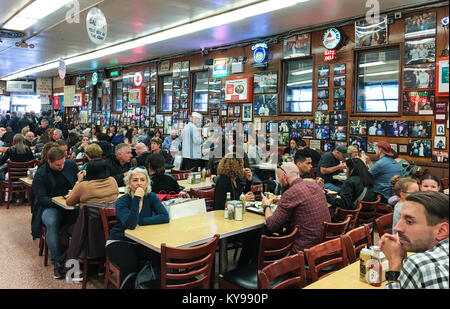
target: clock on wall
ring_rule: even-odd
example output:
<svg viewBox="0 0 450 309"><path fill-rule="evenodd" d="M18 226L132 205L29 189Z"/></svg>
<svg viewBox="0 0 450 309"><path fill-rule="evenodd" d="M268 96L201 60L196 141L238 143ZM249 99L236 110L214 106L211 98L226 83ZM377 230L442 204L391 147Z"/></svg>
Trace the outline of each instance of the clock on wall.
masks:
<svg viewBox="0 0 450 309"><path fill-rule="evenodd" d="M323 35L322 40L323 46L328 49L334 49L341 43L342 39L342 35L340 31L336 28L328 28Z"/></svg>

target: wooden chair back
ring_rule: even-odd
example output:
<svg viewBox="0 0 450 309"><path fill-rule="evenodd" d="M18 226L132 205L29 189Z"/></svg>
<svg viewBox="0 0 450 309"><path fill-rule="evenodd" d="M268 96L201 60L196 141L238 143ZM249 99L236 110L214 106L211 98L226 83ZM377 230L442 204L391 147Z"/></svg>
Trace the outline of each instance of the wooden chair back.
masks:
<svg viewBox="0 0 450 309"><path fill-rule="evenodd" d="M389 213L389 214L384 215L375 219L375 223L380 239L382 235L386 233L391 234L392 232L393 226L393 213Z"/></svg>
<svg viewBox="0 0 450 309"><path fill-rule="evenodd" d="M394 209L391 205L383 204L378 204L377 207L376 214L376 218L378 218L387 214L393 213Z"/></svg>
<svg viewBox="0 0 450 309"><path fill-rule="evenodd" d="M305 266L304 253L301 251L296 254L288 256L278 260L258 271L258 289L283 289L295 286L299 288L302 288L306 286L306 275ZM270 282L278 278L282 278L282 281L271 287Z"/></svg>
<svg viewBox="0 0 450 309"><path fill-rule="evenodd" d="M373 244L372 241L369 225L365 224L352 230L348 232L344 235L344 241L346 246L349 263L352 263L359 260L359 255L361 250L365 247L369 248Z"/></svg>
<svg viewBox="0 0 450 309"><path fill-rule="evenodd" d="M346 232L352 218L352 215L347 215L346 219L344 221L336 223L324 222L323 221L322 226L320 242L324 242L338 237Z"/></svg>
<svg viewBox="0 0 450 309"><path fill-rule="evenodd" d="M32 161L24 162L15 162L7 161L8 179L8 183L11 184L15 182L19 181L19 178L27 177L28 175L28 169L34 167L36 163L36 160L30 160ZM21 186L26 186L25 184L21 184Z"/></svg>
<svg viewBox="0 0 450 309"><path fill-rule="evenodd" d="M359 203L358 202L357 207L355 210L349 210L338 207L337 208L332 220L334 223L341 222L345 221L348 215L351 215L352 217L349 224L347 228L347 232L348 231L357 227L359 216L360 211L362 207L363 206Z"/></svg>
<svg viewBox="0 0 450 309"><path fill-rule="evenodd" d="M291 254L293 246L299 230L299 226L295 226L292 232L287 235L278 237L274 237L263 235L261 236L260 247L259 245L258 264L257 269L259 270L279 259Z"/></svg>
<svg viewBox="0 0 450 309"><path fill-rule="evenodd" d="M207 210L208 211L210 211L214 209L214 187L212 188L191 188L189 193L192 198L204 198Z"/></svg>
<svg viewBox="0 0 450 309"><path fill-rule="evenodd" d="M219 235L216 233L210 241L202 245L189 248L180 248L168 247L165 243L161 244L161 289L183 289L201 286L207 290L210 286L210 276L213 266L214 256L219 239Z"/></svg>
<svg viewBox="0 0 450 309"><path fill-rule="evenodd" d="M440 180L442 188L440 189L444 190L449 188L449 178L441 178Z"/></svg>
<svg viewBox="0 0 450 309"><path fill-rule="evenodd" d="M170 173L174 175L177 174L183 174L187 173L188 174L192 172L196 171L196 168L194 167L188 170L182 170L172 169L171 168Z"/></svg>
<svg viewBox="0 0 450 309"><path fill-rule="evenodd" d="M344 241L343 234L337 238L321 243L308 249L304 250L306 258L308 263L309 269L309 273L313 282L314 282L327 276L339 269L340 269L346 266L348 262L347 257L347 253ZM325 268L328 268L333 267L330 271L325 270Z"/></svg>
<svg viewBox="0 0 450 309"><path fill-rule="evenodd" d="M121 280L120 269L111 262L108 255L106 256L105 271L104 288L107 289L110 282L116 289L119 289ZM102 222L104 232L105 240L108 240L111 229L117 222L115 210L115 207L108 208L106 207L98 207L99 211ZM114 278L111 273L111 271L115 276Z"/></svg>
<svg viewBox="0 0 450 309"><path fill-rule="evenodd" d="M179 173L173 174L173 175L176 181L177 180L184 180L188 178L190 173L189 172L187 173Z"/></svg>

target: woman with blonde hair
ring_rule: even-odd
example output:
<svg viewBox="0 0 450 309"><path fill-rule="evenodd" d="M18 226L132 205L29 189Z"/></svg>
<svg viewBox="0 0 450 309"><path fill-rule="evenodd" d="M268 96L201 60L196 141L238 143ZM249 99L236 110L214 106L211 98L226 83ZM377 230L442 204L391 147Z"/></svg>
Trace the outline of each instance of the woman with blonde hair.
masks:
<svg viewBox="0 0 450 309"><path fill-rule="evenodd" d="M124 233L126 229L134 229L139 225L143 226L148 225L161 224L169 222L169 216L165 208L155 193L151 192L151 183L147 171L141 168L130 170L124 180L126 187L126 194L116 200L116 213L117 223L113 226L106 245L106 251L112 263L118 266L121 272L122 288L134 288L136 274L147 261L151 260L154 267L160 265L160 255L142 245L137 243L126 237Z"/></svg>
<svg viewBox="0 0 450 309"><path fill-rule="evenodd" d="M237 158L235 153L227 155L223 158L220 161L217 168L217 173L216 184L214 192L214 210L224 210L227 196L227 192L231 192L231 200L239 200L241 194L244 193L247 201L254 201L255 197L251 191L250 192L253 179L253 176L250 168L244 168L243 159ZM241 180L245 175L245 181Z"/></svg>
<svg viewBox="0 0 450 309"><path fill-rule="evenodd" d="M9 147L0 159L0 165L5 164L8 160L12 162L28 162L34 160L34 156L30 148L26 145L24 137L22 134L15 134L13 139L13 143L11 147ZM4 181L7 170L0 170L0 179Z"/></svg>

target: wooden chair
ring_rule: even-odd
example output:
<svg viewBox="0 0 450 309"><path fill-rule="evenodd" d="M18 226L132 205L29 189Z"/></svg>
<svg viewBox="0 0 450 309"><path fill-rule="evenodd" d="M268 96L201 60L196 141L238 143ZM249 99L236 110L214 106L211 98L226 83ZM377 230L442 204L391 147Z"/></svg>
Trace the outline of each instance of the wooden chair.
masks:
<svg viewBox="0 0 450 309"><path fill-rule="evenodd" d="M206 210L211 212L214 208L214 188L203 189L201 188L191 188L189 193L192 198L204 198L205 200L206 206Z"/></svg>
<svg viewBox="0 0 450 309"><path fill-rule="evenodd" d="M344 221L337 223L322 222L322 226L321 233L320 242L324 242L338 237L346 232L352 218L352 216L348 215Z"/></svg>
<svg viewBox="0 0 450 309"><path fill-rule="evenodd" d="M175 174L171 174L174 176L175 180L186 180L189 176L190 173L177 173Z"/></svg>
<svg viewBox="0 0 450 309"><path fill-rule="evenodd" d="M346 232L357 227L359 216L360 211L362 207L362 206L359 202L356 209L354 210L349 210L338 207L336 209L332 222L336 223L345 221L348 215L351 215L352 217L348 226Z"/></svg>
<svg viewBox="0 0 450 309"><path fill-rule="evenodd" d="M314 282L327 276L339 269L344 268L347 264L347 253L344 241L344 237L342 235L337 238L321 243L308 249L304 250L308 265L308 274L312 280Z"/></svg>
<svg viewBox="0 0 450 309"><path fill-rule="evenodd" d="M392 234L393 224L393 213L392 213L382 216L375 219L375 224L380 238L384 233Z"/></svg>
<svg viewBox="0 0 450 309"><path fill-rule="evenodd" d="M8 161L7 166L8 180L0 181L0 206L3 202L6 194L8 195L7 206L6 208L9 209L13 193L26 192L28 197L30 205L31 207L31 187L21 182L19 178L28 177L28 168L33 168L36 163L35 159L27 162L14 162Z"/></svg>
<svg viewBox="0 0 450 309"><path fill-rule="evenodd" d="M379 204L377 205L376 214L376 218L378 218L387 214L393 213L394 209L391 205L383 204Z"/></svg>
<svg viewBox="0 0 450 309"><path fill-rule="evenodd" d="M212 271L214 264L214 258L216 249L220 235L215 233L212 240L202 245L189 248L179 248L169 247L164 244L161 244L161 289L184 289L202 286L206 289L210 288L211 271Z"/></svg>
<svg viewBox="0 0 450 309"><path fill-rule="evenodd" d="M346 246L349 263L352 263L359 260L359 255L361 250L365 247L369 248L373 244L372 241L369 225L365 224L348 232L344 236L344 241Z"/></svg>
<svg viewBox="0 0 450 309"><path fill-rule="evenodd" d="M376 201L372 202L358 201L361 205L361 209L359 215L358 221L358 225L364 224L368 224L371 230L371 235L373 240L373 232L375 224L374 221L376 217L377 207L381 199L381 195L377 195L377 197Z"/></svg>
<svg viewBox="0 0 450 309"><path fill-rule="evenodd" d="M174 175L177 174L183 174L187 173L188 174L192 172L196 171L196 168L194 167L188 170L182 170L172 169L171 168L170 173Z"/></svg>
<svg viewBox="0 0 450 309"><path fill-rule="evenodd" d="M39 241L39 256L43 256L44 254L44 266L48 266L48 247L46 241L46 227L43 225L42 227L40 240Z"/></svg>
<svg viewBox="0 0 450 309"><path fill-rule="evenodd" d="M119 268L112 263L107 255L106 255L104 288L107 289L110 282L116 289L120 289L121 279L120 272ZM102 220L103 230L104 230L105 240L108 240L110 231L113 226L117 221L116 219L115 208L99 208L100 215Z"/></svg>
<svg viewBox="0 0 450 309"><path fill-rule="evenodd" d="M441 178L440 180L442 188L440 189L444 190L449 188L449 178Z"/></svg>
<svg viewBox="0 0 450 309"><path fill-rule="evenodd" d="M290 255L299 229L297 225L292 232L285 236L275 237L262 235L261 237L258 256L258 264L249 264L239 267L224 274L219 274L219 288L234 289L258 289L258 270L262 269L266 266L282 258Z"/></svg>
<svg viewBox="0 0 450 309"><path fill-rule="evenodd" d="M302 288L306 286L306 273L305 268L304 253L301 251L296 254L288 256L278 260L258 271L258 289L283 289L295 286L299 288ZM269 283L281 277L282 281L272 286Z"/></svg>

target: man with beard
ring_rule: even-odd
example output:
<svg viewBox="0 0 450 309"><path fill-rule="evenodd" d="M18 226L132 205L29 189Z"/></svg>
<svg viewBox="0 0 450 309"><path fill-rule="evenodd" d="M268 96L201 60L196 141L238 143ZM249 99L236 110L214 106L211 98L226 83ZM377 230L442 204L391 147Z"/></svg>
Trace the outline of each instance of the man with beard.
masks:
<svg viewBox="0 0 450 309"><path fill-rule="evenodd" d="M283 193L280 200L269 199L262 195L262 204L264 208L264 213L268 230L272 232L279 232L284 226L289 230L293 230L295 226L299 226L299 230L292 251L295 252L310 248L320 242L321 229L323 222L331 222L330 215L325 195L323 190L317 183L310 181L305 181L299 177L299 169L293 162L283 163L283 165L276 170ZM273 203L279 203L274 213L269 206Z"/></svg>
<svg viewBox="0 0 450 309"><path fill-rule="evenodd" d="M449 197L442 193L431 191L413 193L408 196L400 212L401 218L394 228L397 235L384 234L380 241L380 247L389 262L389 269L386 273L386 278L389 282L385 287L389 289L449 289ZM415 252L417 253L406 258L406 252Z"/></svg>

